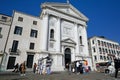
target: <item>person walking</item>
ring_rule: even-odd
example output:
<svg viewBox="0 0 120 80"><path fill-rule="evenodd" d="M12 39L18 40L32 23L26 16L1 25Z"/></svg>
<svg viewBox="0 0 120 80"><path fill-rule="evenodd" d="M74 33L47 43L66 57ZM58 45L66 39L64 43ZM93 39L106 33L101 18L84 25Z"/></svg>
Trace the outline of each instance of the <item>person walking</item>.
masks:
<svg viewBox="0 0 120 80"><path fill-rule="evenodd" d="M43 69L43 64L41 60L38 66L39 70L39 74L42 75Z"/></svg>
<svg viewBox="0 0 120 80"><path fill-rule="evenodd" d="M37 64L35 63L34 62L33 71L35 74L36 72Z"/></svg>
<svg viewBox="0 0 120 80"><path fill-rule="evenodd" d="M69 63L69 71L68 69L69 75L71 75L72 69L72 63Z"/></svg>
<svg viewBox="0 0 120 80"><path fill-rule="evenodd" d="M79 74L79 65L80 65L78 61L76 63L76 73Z"/></svg>
<svg viewBox="0 0 120 80"><path fill-rule="evenodd" d="M25 76L26 69L25 62L23 62L20 66L20 70L21 76Z"/></svg>
<svg viewBox="0 0 120 80"><path fill-rule="evenodd" d="M51 70L52 60L49 56L48 58L47 56L46 65L47 74L51 74Z"/></svg>
<svg viewBox="0 0 120 80"><path fill-rule="evenodd" d="M117 78L119 66L120 64L120 60L117 59L117 57L114 57L114 61L115 73L115 78Z"/></svg>

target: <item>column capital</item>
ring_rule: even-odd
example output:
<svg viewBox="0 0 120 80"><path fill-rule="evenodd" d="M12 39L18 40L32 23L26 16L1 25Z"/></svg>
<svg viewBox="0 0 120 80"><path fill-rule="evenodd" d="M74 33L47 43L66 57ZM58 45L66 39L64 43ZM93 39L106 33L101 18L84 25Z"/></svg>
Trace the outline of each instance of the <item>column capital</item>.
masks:
<svg viewBox="0 0 120 80"><path fill-rule="evenodd" d="M59 16L55 17L58 19L56 20L61 20L61 17Z"/></svg>
<svg viewBox="0 0 120 80"><path fill-rule="evenodd" d="M47 11L43 11L40 16L40 18L42 18L46 16L49 16L49 13Z"/></svg>

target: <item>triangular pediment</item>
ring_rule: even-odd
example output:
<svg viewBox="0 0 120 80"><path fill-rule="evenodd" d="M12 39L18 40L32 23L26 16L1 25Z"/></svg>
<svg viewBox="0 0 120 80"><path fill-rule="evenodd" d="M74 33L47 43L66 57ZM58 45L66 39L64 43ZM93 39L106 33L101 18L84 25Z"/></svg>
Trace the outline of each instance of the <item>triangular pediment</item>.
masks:
<svg viewBox="0 0 120 80"><path fill-rule="evenodd" d="M52 8L60 12L68 14L76 17L82 19L86 21L88 21L88 18L79 11L74 7L70 4L66 3L48 3L48 2L41 5L44 7L46 6Z"/></svg>
<svg viewBox="0 0 120 80"><path fill-rule="evenodd" d="M68 39L64 39L60 42L72 44L76 45L75 41L71 40L73 39L67 38Z"/></svg>

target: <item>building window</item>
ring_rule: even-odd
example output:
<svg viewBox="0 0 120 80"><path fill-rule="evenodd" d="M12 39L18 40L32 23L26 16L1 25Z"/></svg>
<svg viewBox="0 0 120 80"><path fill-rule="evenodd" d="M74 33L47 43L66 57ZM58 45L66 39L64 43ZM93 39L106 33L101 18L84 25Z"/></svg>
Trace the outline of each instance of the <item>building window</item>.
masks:
<svg viewBox="0 0 120 80"><path fill-rule="evenodd" d="M0 29L0 33L1 35L2 28L1 26Z"/></svg>
<svg viewBox="0 0 120 80"><path fill-rule="evenodd" d="M105 49L105 52L108 53L108 51L109 50Z"/></svg>
<svg viewBox="0 0 120 80"><path fill-rule="evenodd" d="M100 60L103 60L103 56L101 54L100 56Z"/></svg>
<svg viewBox="0 0 120 80"><path fill-rule="evenodd" d="M37 25L37 21L33 21L33 25Z"/></svg>
<svg viewBox="0 0 120 80"><path fill-rule="evenodd" d="M0 27L0 38L2 38L2 33L1 35L2 27Z"/></svg>
<svg viewBox="0 0 120 80"><path fill-rule="evenodd" d="M94 60L97 61L97 57L95 56L94 55Z"/></svg>
<svg viewBox="0 0 120 80"><path fill-rule="evenodd" d="M100 41L98 39L98 45L100 45Z"/></svg>
<svg viewBox="0 0 120 80"><path fill-rule="evenodd" d="M111 50L109 50L109 54L111 54Z"/></svg>
<svg viewBox="0 0 120 80"><path fill-rule="evenodd" d="M82 43L82 36L79 37L80 43L81 45Z"/></svg>
<svg viewBox="0 0 120 80"><path fill-rule="evenodd" d="M107 56L107 60L110 60L109 57L110 56Z"/></svg>
<svg viewBox="0 0 120 80"><path fill-rule="evenodd" d="M96 52L95 47L93 47L93 52Z"/></svg>
<svg viewBox="0 0 120 80"><path fill-rule="evenodd" d="M103 47L102 50L103 54L105 51L105 49Z"/></svg>
<svg viewBox="0 0 120 80"><path fill-rule="evenodd" d="M106 56L104 56L104 60L106 60Z"/></svg>
<svg viewBox="0 0 120 80"><path fill-rule="evenodd" d="M100 47L99 50L100 54L102 51Z"/></svg>
<svg viewBox="0 0 120 80"><path fill-rule="evenodd" d="M21 22L23 21L23 17L18 17L18 21L22 21Z"/></svg>
<svg viewBox="0 0 120 80"><path fill-rule="evenodd" d="M101 40L101 45L104 46L104 42L102 41Z"/></svg>
<svg viewBox="0 0 120 80"><path fill-rule="evenodd" d="M37 35L38 31L36 30L31 29L31 31L30 36L33 37L37 38Z"/></svg>
<svg viewBox="0 0 120 80"><path fill-rule="evenodd" d="M14 40L12 46L11 52L17 52L18 42L17 40Z"/></svg>
<svg viewBox="0 0 120 80"><path fill-rule="evenodd" d="M94 44L94 40L92 40L93 45Z"/></svg>
<svg viewBox="0 0 120 80"><path fill-rule="evenodd" d="M105 41L104 44L106 48L107 46L106 42Z"/></svg>
<svg viewBox="0 0 120 80"><path fill-rule="evenodd" d="M7 17L6 16L2 16L2 21L5 21L6 23Z"/></svg>
<svg viewBox="0 0 120 80"><path fill-rule="evenodd" d="M14 34L15 34L21 35L22 33L22 29L24 28L17 26L15 26Z"/></svg>
<svg viewBox="0 0 120 80"><path fill-rule="evenodd" d="M30 45L29 49L34 49L35 43L30 43Z"/></svg>
<svg viewBox="0 0 120 80"><path fill-rule="evenodd" d="M50 38L54 39L54 30L52 28L50 31Z"/></svg>

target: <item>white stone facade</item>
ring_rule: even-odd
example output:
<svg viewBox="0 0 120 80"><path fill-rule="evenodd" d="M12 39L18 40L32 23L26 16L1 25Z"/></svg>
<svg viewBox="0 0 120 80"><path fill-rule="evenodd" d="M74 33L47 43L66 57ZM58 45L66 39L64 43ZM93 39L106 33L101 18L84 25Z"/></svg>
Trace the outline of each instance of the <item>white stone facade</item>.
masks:
<svg viewBox="0 0 120 80"><path fill-rule="evenodd" d="M93 65L92 66L95 71L96 69L96 63L104 62L113 61L113 56L111 55L114 55L120 57L120 48L119 43L116 42L105 38L106 37L100 36L96 36L89 38L88 42L89 44L89 51L92 57L92 61Z"/></svg>
<svg viewBox="0 0 120 80"><path fill-rule="evenodd" d="M8 38L8 36L9 32L12 19L10 16L2 14L0 14L0 66L3 66L1 64L3 60L2 57L7 54L5 52L6 45Z"/></svg>
<svg viewBox="0 0 120 80"><path fill-rule="evenodd" d="M27 67L31 69L32 68L34 63L36 62L37 63L39 59L48 56L49 53L50 55L53 60L51 69L53 70L51 71L64 71L65 65L66 63L84 59L88 61L88 65L91 66L92 66L91 58L89 54L87 40L87 34L86 30L87 26L86 22L88 21L88 18L86 17L80 12L71 5L70 4L62 3L44 3L40 6L42 7L42 11L40 15L40 17L36 17L26 14L16 11L14 11L13 15L13 19L10 27L10 31L7 44L5 51L7 54L7 55L3 57L3 61L2 63L4 67L4 70L11 70L13 65L17 63L22 63L23 61L27 61L26 62ZM13 62L13 64L10 63Z"/></svg>

